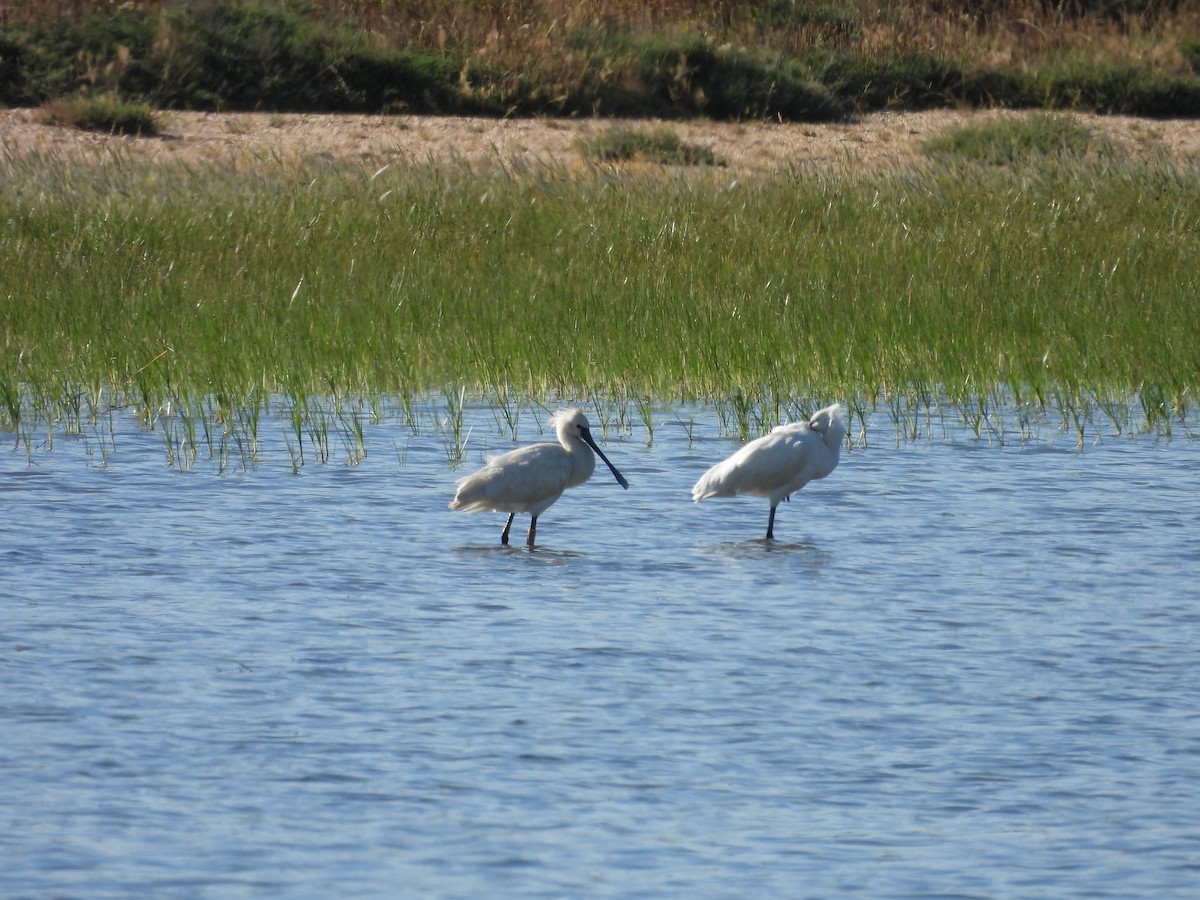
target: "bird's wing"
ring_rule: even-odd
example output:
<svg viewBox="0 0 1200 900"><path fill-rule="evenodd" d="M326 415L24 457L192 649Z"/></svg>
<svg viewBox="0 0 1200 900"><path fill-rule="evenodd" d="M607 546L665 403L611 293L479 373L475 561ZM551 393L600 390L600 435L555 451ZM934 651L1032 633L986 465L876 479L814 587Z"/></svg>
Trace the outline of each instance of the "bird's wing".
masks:
<svg viewBox="0 0 1200 900"><path fill-rule="evenodd" d="M523 512L528 506L561 493L571 472L570 460L559 444L542 443L520 448L489 459L484 467L459 481L452 508L461 509L486 509Z"/></svg>
<svg viewBox="0 0 1200 900"><path fill-rule="evenodd" d="M803 422L768 434L756 449L747 466L751 473L749 480L751 487L745 492L763 496L777 495L784 486L796 480L806 466L810 451L810 444L816 436Z"/></svg>
<svg viewBox="0 0 1200 900"><path fill-rule="evenodd" d="M747 444L727 459L711 468L701 477L693 488L692 497L697 501L709 497L732 496L743 494L769 496L781 483L786 481L795 465L793 453L790 449L793 432L778 428L770 433Z"/></svg>

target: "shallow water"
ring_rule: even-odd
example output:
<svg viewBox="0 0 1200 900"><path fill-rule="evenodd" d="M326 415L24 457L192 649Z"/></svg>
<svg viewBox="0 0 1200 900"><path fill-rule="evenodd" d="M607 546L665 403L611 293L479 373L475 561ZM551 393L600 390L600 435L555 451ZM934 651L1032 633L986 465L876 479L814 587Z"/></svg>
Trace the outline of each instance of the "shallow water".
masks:
<svg viewBox="0 0 1200 900"><path fill-rule="evenodd" d="M844 453L838 470L780 507L774 544L764 543L765 500L688 501L688 487L704 469L737 447L702 409L692 432L675 424L611 435L604 449L632 484L623 492L602 469L540 518L537 549L498 547L503 515L461 515L445 508L456 479L502 442L490 411L472 409L466 469L450 472L444 437L387 423L371 427L369 456L359 464L291 467L280 448L250 471L166 467L162 435L125 426L102 462L87 439L59 439L52 452L0 452L0 881L7 896L753 896L1194 896L1200 867L1200 442L1111 436L1078 452L1069 436L995 446L948 426L918 443L877 440Z"/></svg>

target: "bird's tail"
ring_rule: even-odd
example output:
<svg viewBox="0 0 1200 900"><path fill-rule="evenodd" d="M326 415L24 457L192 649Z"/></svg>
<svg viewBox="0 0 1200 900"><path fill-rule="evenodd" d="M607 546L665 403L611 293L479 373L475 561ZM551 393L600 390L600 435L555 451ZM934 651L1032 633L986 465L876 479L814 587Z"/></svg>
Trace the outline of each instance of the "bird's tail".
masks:
<svg viewBox="0 0 1200 900"><path fill-rule="evenodd" d="M727 470L724 463L714 466L704 473L692 488L692 501L697 502L711 497L730 496L731 493L726 483L727 479Z"/></svg>
<svg viewBox="0 0 1200 900"><path fill-rule="evenodd" d="M458 480L456 484L456 492L448 507L454 510L463 510L469 512L488 510L488 493L489 481L487 477L488 471L486 467L472 475L466 476Z"/></svg>

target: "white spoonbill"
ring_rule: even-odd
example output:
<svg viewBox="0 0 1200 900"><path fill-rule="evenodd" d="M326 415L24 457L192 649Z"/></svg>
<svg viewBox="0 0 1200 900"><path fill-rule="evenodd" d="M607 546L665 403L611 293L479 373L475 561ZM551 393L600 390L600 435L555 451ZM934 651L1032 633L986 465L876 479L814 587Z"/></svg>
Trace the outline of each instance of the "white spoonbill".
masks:
<svg viewBox="0 0 1200 900"><path fill-rule="evenodd" d="M808 421L778 426L768 434L747 444L726 460L712 467L697 481L692 490L692 500L697 502L710 497L730 497L742 494L767 498L771 504L766 539L773 539L773 528L777 505L810 481L828 476L838 464L841 445L845 439L846 427L842 419L840 404L836 403L813 414Z"/></svg>
<svg viewBox="0 0 1200 900"><path fill-rule="evenodd" d="M576 408L565 408L555 413L550 422L556 429L558 443L544 442L520 448L488 459L484 467L458 481L456 493L449 505L452 510L509 512L508 520L501 535L501 543L507 546L513 519L518 512L532 515L526 545L533 547L538 516L559 499L564 490L585 483L594 473L596 453L604 461L622 487L628 490L628 482L606 457L592 438L588 421L582 411Z"/></svg>

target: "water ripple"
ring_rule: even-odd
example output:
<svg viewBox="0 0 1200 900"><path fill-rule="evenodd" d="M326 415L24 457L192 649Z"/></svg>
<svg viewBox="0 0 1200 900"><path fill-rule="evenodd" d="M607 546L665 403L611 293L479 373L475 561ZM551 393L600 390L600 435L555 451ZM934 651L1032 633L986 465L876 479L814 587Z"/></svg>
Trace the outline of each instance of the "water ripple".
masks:
<svg viewBox="0 0 1200 900"><path fill-rule="evenodd" d="M632 482L628 493L598 479L570 492L539 521L539 547L498 547L502 516L465 516L445 509L455 479L437 435L393 434L405 453L301 472L178 473L162 466L160 436L130 431L104 470L89 466L84 448L66 441L31 467L23 456L0 457L0 591L5 611L0 644L0 878L14 896L358 895L521 896L1191 896L1200 834L1200 610L1200 493L1194 488L1200 448L1190 442L1107 441L1082 453L1053 447L987 447L951 430L944 440L847 452L838 470L779 509L776 543L762 541L767 505L757 500L689 502L690 483L735 443L706 435L702 417L694 427L612 439L606 449Z"/></svg>

